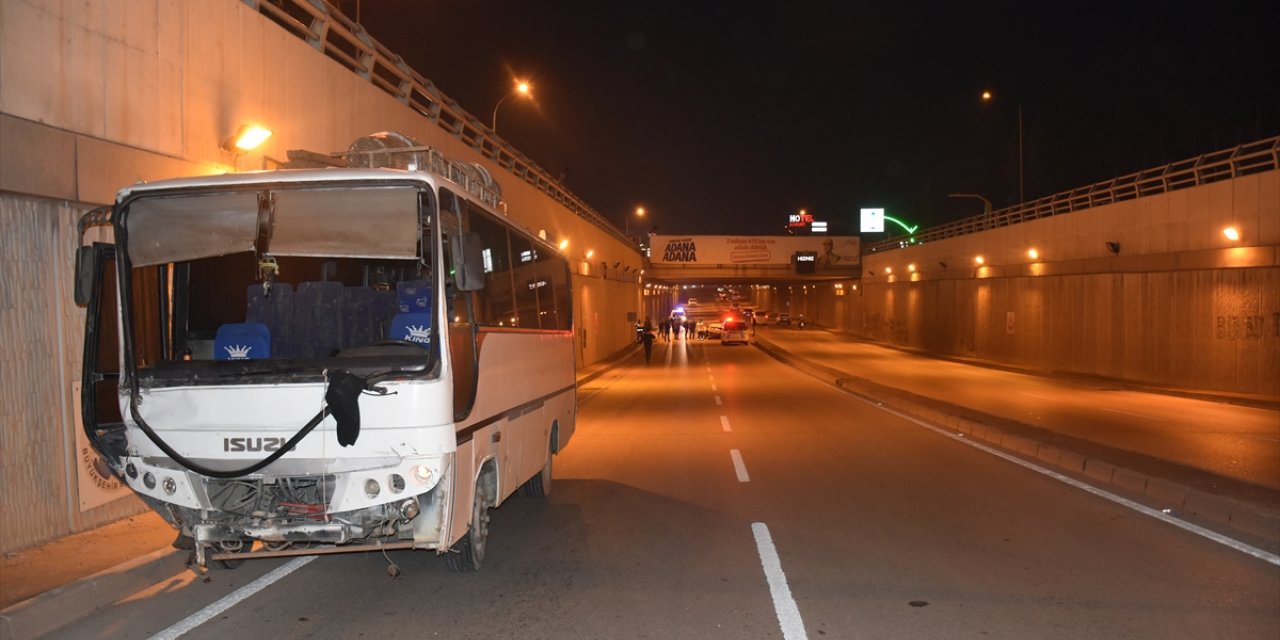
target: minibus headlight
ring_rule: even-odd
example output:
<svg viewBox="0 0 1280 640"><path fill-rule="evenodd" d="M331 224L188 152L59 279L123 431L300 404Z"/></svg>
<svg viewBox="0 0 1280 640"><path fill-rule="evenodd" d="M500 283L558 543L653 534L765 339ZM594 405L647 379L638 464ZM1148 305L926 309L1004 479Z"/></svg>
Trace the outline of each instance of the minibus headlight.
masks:
<svg viewBox="0 0 1280 640"><path fill-rule="evenodd" d="M406 488L406 482L404 477L397 473L391 475L388 479L388 488L392 494L399 494Z"/></svg>
<svg viewBox="0 0 1280 640"><path fill-rule="evenodd" d="M418 502L416 498L411 498L399 504L399 510L401 517L404 522L408 522L415 518L419 513L420 511Z"/></svg>

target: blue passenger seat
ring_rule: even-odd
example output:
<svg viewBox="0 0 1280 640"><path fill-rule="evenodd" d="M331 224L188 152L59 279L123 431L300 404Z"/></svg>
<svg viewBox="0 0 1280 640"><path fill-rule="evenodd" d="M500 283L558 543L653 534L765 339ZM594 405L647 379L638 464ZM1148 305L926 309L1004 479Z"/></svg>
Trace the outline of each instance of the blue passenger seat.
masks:
<svg viewBox="0 0 1280 640"><path fill-rule="evenodd" d="M432 288L427 280L409 280L396 283L399 313L428 312L432 309Z"/></svg>
<svg viewBox="0 0 1280 640"><path fill-rule="evenodd" d="M216 333L214 345L215 360L237 360L271 358L271 335L267 327L260 323L247 322L249 323L231 323L220 326Z"/></svg>
<svg viewBox="0 0 1280 640"><path fill-rule="evenodd" d="M408 280L396 283L398 309L399 313L392 318L388 331L387 338L424 344L429 344L432 324L433 291L428 280Z"/></svg>
<svg viewBox="0 0 1280 640"><path fill-rule="evenodd" d="M326 357L341 348L343 340L343 285L339 282L303 282L298 284L294 300L292 324L297 342L297 357L307 358Z"/></svg>
<svg viewBox="0 0 1280 640"><path fill-rule="evenodd" d="M288 283L275 283L268 295L260 284L249 285L247 289L247 302L246 323L260 323L266 326L271 336L271 353L276 357L290 358L296 355L295 340L288 329L290 325L293 312L293 287Z"/></svg>
<svg viewBox="0 0 1280 640"><path fill-rule="evenodd" d="M427 312L411 312L409 313L400 313L393 317L387 338L412 342L426 345L430 344L430 332L432 325L432 315Z"/></svg>

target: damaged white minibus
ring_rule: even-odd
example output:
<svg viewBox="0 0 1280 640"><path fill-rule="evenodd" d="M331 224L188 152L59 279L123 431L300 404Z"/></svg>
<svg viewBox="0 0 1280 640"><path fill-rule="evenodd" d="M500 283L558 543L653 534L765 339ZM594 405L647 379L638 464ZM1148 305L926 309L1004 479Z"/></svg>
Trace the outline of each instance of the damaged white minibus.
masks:
<svg viewBox="0 0 1280 640"><path fill-rule="evenodd" d="M199 565L258 557L404 548L435 550L456 570L478 570L484 557L489 512L517 490L538 498L550 490L552 460L573 435L576 409L570 276L567 261L554 247L507 219L498 186L481 166L452 161L399 135L386 133L363 138L347 153L347 167L241 173L140 184L121 190L115 205L82 218L76 287L77 302L87 306L82 401L85 432L113 471L179 532L179 543L191 545ZM94 233L106 241L85 242Z"/></svg>

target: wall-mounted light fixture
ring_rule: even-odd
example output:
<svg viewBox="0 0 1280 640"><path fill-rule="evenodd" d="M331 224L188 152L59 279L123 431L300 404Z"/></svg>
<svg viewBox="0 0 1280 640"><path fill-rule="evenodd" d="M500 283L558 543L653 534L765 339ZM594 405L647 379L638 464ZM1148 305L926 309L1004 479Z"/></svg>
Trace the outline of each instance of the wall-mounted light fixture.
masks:
<svg viewBox="0 0 1280 640"><path fill-rule="evenodd" d="M979 265L980 266L985 264L985 259L983 256L979 255L975 257L975 264Z"/></svg>
<svg viewBox="0 0 1280 640"><path fill-rule="evenodd" d="M1108 251L1114 255L1118 255L1120 249L1120 245L1118 242L1110 241L1106 241L1105 245Z"/></svg>
<svg viewBox="0 0 1280 640"><path fill-rule="evenodd" d="M1222 231L1223 235L1229 240L1233 242L1239 241L1241 237L1239 230L1234 226L1227 226Z"/></svg>
<svg viewBox="0 0 1280 640"><path fill-rule="evenodd" d="M584 258L587 259L591 259L594 255L594 250L592 249L588 249L584 254Z"/></svg>
<svg viewBox="0 0 1280 640"><path fill-rule="evenodd" d="M566 239L562 239L559 243L558 247L562 252L566 250L569 246L569 241L566 237Z"/></svg>
<svg viewBox="0 0 1280 640"><path fill-rule="evenodd" d="M255 149L273 135L272 131L261 126L247 124L239 127L238 132L223 143L222 148L239 155Z"/></svg>
<svg viewBox="0 0 1280 640"><path fill-rule="evenodd" d="M1039 260L1040 256L1038 250L1034 248L1030 248L1027 252L1028 257L1032 260Z"/></svg>
<svg viewBox="0 0 1280 640"><path fill-rule="evenodd" d="M885 273L888 274L892 274L892 272L893 272L891 267L886 267L885 269Z"/></svg>
<svg viewBox="0 0 1280 640"><path fill-rule="evenodd" d="M916 267L914 263L910 263L907 268L909 272L915 273L914 272L916 271Z"/></svg>

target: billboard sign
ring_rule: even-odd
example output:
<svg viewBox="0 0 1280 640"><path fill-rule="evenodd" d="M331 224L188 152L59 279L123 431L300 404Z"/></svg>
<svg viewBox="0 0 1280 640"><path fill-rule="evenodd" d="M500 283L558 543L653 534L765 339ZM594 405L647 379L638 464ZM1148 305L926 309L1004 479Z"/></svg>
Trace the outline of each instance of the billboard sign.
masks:
<svg viewBox="0 0 1280 640"><path fill-rule="evenodd" d="M818 270L853 268L859 267L860 245L858 236L664 236L650 235L652 249L651 263L655 265L681 265L700 266L733 265L790 266L798 253L808 252L816 256L814 263Z"/></svg>

